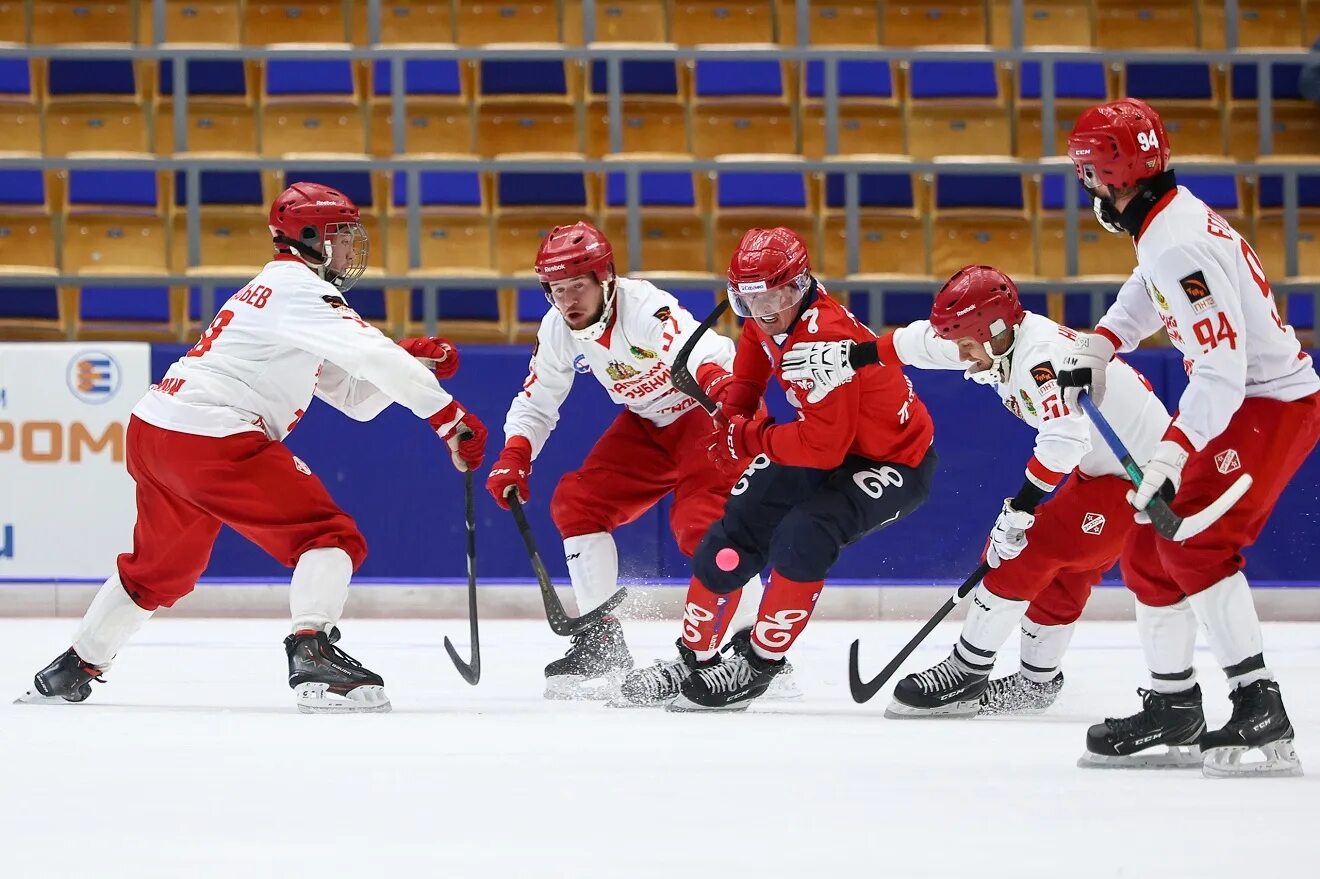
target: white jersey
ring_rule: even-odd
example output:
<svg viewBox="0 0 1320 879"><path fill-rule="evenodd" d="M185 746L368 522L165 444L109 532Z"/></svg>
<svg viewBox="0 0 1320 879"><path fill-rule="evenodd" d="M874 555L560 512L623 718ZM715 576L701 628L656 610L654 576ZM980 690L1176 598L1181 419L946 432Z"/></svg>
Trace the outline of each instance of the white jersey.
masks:
<svg viewBox="0 0 1320 879"><path fill-rule="evenodd" d="M611 327L596 341L577 340L557 309L551 308L541 322L524 388L512 401L504 426L506 439L519 435L529 440L535 458L558 422L559 410L577 373L592 373L615 401L659 427L667 426L698 403L672 386L669 371L688 334L699 324L670 294L646 281L620 277L617 282ZM732 341L710 330L701 337L687 363L694 376L700 363L713 363L731 372L734 353Z"/></svg>
<svg viewBox="0 0 1320 879"><path fill-rule="evenodd" d="M1120 351L1131 350L1163 326L1173 344L1182 352L1190 381L1180 400L1175 425L1198 451L1224 430L1246 396L1293 401L1320 391L1320 382L1310 357L1303 352L1292 328L1281 321L1268 280L1258 258L1246 240L1207 205L1181 186L1154 205L1136 242L1137 267L1096 329L1111 337Z"/></svg>
<svg viewBox="0 0 1320 879"><path fill-rule="evenodd" d="M1087 476L1124 476L1123 467L1091 423L1082 413L1072 414L1064 404L1057 385L1056 348L1076 335L1048 318L1027 312L1017 331L1006 380L993 385L1006 408L1037 431L1033 457L1027 464L1026 477L1046 492L1053 490L1074 467ZM1106 392L1101 410L1139 464L1149 459L1170 421L1169 415L1144 378L1127 363L1115 358L1106 369ZM896 355L902 363L919 368L964 370L970 365L960 359L958 343L937 337L929 321L921 320L895 331L892 338Z"/></svg>
<svg viewBox="0 0 1320 879"><path fill-rule="evenodd" d="M433 373L349 308L340 292L298 261L276 259L226 302L198 343L174 364L133 409L133 414L156 427L185 433L218 437L259 430L271 439L282 440L291 431L316 395L358 421L371 420L392 402L399 402L426 419L453 401L439 385Z"/></svg>

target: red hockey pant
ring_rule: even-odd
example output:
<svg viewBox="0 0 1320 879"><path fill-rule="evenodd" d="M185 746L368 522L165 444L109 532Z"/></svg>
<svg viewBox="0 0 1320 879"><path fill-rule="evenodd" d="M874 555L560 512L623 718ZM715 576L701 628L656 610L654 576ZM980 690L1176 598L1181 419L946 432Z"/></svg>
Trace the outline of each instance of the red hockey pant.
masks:
<svg viewBox="0 0 1320 879"><path fill-rule="evenodd" d="M579 469L563 475L551 500L551 516L563 538L613 530L637 519L672 491L674 495L669 524L680 550L690 557L711 524L721 517L729 490L737 479L724 476L707 456L706 446L713 427L708 413L696 407L666 427L659 427L629 411L622 412L594 445Z"/></svg>
<svg viewBox="0 0 1320 879"><path fill-rule="evenodd" d="M118 573L127 593L145 610L168 607L191 590L206 567L221 524L226 524L290 568L306 550L338 546L351 557L355 571L367 554L365 541L352 518L336 505L323 485L284 445L254 431L216 438L163 430L133 416L128 426L126 447L127 469L136 482L137 515L131 552L118 556Z"/></svg>
<svg viewBox="0 0 1320 879"><path fill-rule="evenodd" d="M1075 622L1081 614L1093 587L1120 556L1129 533L1137 529L1125 497L1131 486L1127 480L1114 476L1083 478L1075 471L1057 492L1037 509L1035 522L1027 532L1028 544L1020 555L991 570L982 581L989 591L1002 598L1031 600L1026 616L1041 625L1057 625Z"/></svg>
<svg viewBox="0 0 1320 879"><path fill-rule="evenodd" d="M1183 516L1200 510L1215 499L1244 472L1253 475L1253 486L1231 509L1205 531L1182 543L1164 540L1149 526L1135 529L1123 554L1121 570L1126 584L1141 602L1149 606L1167 606L1200 592L1243 569L1245 562L1240 552L1257 539L1283 490L1320 438L1320 393L1290 403L1253 397L1245 400L1223 433L1189 458L1171 508Z"/></svg>

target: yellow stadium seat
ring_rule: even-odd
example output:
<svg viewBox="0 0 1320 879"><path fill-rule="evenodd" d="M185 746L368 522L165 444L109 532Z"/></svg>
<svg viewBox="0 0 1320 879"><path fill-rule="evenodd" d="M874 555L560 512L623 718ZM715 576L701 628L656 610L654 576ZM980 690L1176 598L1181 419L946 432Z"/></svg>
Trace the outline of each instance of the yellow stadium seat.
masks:
<svg viewBox="0 0 1320 879"><path fill-rule="evenodd" d="M459 45L470 46L514 41L523 42L557 42L561 40L557 3L553 0L496 0L490 3L483 0L466 0L457 4L456 39Z"/></svg>
<svg viewBox="0 0 1320 879"><path fill-rule="evenodd" d="M1198 40L1196 3L1192 0L1097 0L1095 27L1097 47L1113 49L1172 48L1196 48Z"/></svg>
<svg viewBox="0 0 1320 879"><path fill-rule="evenodd" d="M975 176L937 173L931 204L931 273L937 277L946 277L968 263L992 265L1015 277L1036 275L1035 243L1024 183L1017 175L1015 160L1003 158L1004 169L999 172L980 172ZM952 156L943 162L952 166L964 161Z"/></svg>
<svg viewBox="0 0 1320 879"><path fill-rule="evenodd" d="M477 108L476 146L478 154L490 156L506 152L524 152L530 150L579 153L583 150L583 129L579 117L582 87L580 66L576 63L530 58L526 61L488 61L478 65L475 103ZM546 47L544 43L519 44L498 44L498 48L535 50Z"/></svg>
<svg viewBox="0 0 1320 879"><path fill-rule="evenodd" d="M166 265L166 229L163 217L126 214L93 215L71 214L65 219L63 241L63 263L66 272L75 273L91 269L114 270L122 274L131 274L138 270L145 272L163 272Z"/></svg>
<svg viewBox="0 0 1320 879"><path fill-rule="evenodd" d="M268 217L266 209L228 206L203 206L200 212L199 241L200 247L199 266L237 267L242 266L258 267L266 261L270 252L270 234L266 224ZM187 212L180 208L175 211L171 224L170 270L181 275L189 268L187 241Z"/></svg>
<svg viewBox="0 0 1320 879"><path fill-rule="evenodd" d="M1134 256L1130 239L1110 233L1100 227L1094 218L1089 204L1083 203L1079 207L1078 227L1078 275L1120 275L1130 273L1134 265ZM1038 272L1045 278L1061 279L1066 277L1066 227L1062 212L1041 213L1038 223L1037 237L1039 252Z"/></svg>
<svg viewBox="0 0 1320 879"><path fill-rule="evenodd" d="M873 197L867 177L859 181L858 264L855 274L923 275L928 273L928 249L926 243L926 218L929 194L919 175L901 175L887 172L880 177L886 186ZM847 261L848 239L843 179L839 173L828 172L821 209L821 238L817 269L824 276L839 278L849 274ZM908 159L905 155L839 155L839 161L901 162Z"/></svg>
<svg viewBox="0 0 1320 879"><path fill-rule="evenodd" d="M1272 108L1273 131L1272 154L1320 155L1320 113L1314 105L1308 102L1292 102L1275 99ZM1236 103L1230 108L1229 135L1229 154L1243 161L1255 160L1259 153L1258 108L1253 103Z"/></svg>
<svg viewBox="0 0 1320 879"><path fill-rule="evenodd" d="M818 46L839 45L877 46L880 42L880 28L879 5L875 2L834 2L830 0L812 0L809 4L809 44ZM776 0L779 40L780 45L792 46L798 43L796 8L796 0Z"/></svg>
<svg viewBox="0 0 1320 879"><path fill-rule="evenodd" d="M666 42L668 38L664 2L660 0L597 0L593 40L597 42ZM568 45L581 45L583 41L584 12L582 0L564 0L563 39Z"/></svg>
<svg viewBox="0 0 1320 879"><path fill-rule="evenodd" d="M188 107L188 124L187 149L191 152L235 152L256 153L258 141L255 108L248 104L228 104L190 100ZM157 153L166 154L175 153L174 109L172 103L158 105L155 119L155 145Z"/></svg>
<svg viewBox="0 0 1320 879"><path fill-rule="evenodd" d="M678 104L642 103L624 101L621 152L687 152L689 148L687 109ZM605 102L593 101L587 106L587 153L594 158L610 152L608 106Z"/></svg>
<svg viewBox="0 0 1320 879"><path fill-rule="evenodd" d="M583 143L576 109L567 105L527 104L511 104L485 105L479 108L476 134L477 150L482 156L493 156L501 153L525 151L532 147L558 152L579 152Z"/></svg>
<svg viewBox="0 0 1320 879"><path fill-rule="evenodd" d="M703 43L769 43L775 40L774 12L770 0L676 0L670 4L670 41L679 45L693 45Z"/></svg>
<svg viewBox="0 0 1320 879"><path fill-rule="evenodd" d="M333 105L290 103L263 107L261 130L261 155L278 156L286 153L307 152L359 154L366 152L365 129L362 108L356 105Z"/></svg>
<svg viewBox="0 0 1320 879"><path fill-rule="evenodd" d="M428 210L422 213L420 220L420 266L428 270L491 269L493 263L490 217L477 212L437 212ZM408 256L408 228L406 216L391 215L388 221L386 261L387 271L392 274L402 274L409 271Z"/></svg>
<svg viewBox="0 0 1320 879"><path fill-rule="evenodd" d="M28 4L20 0L0 0L0 42L25 43L29 42L26 9Z"/></svg>
<svg viewBox="0 0 1320 879"><path fill-rule="evenodd" d="M969 89L968 97L925 97L926 92L918 90L917 66L924 63L917 61L908 66L908 84L910 97L907 107L907 150L914 158L928 159L938 155L1009 155L1013 148L1013 117L1008 103L1007 73L1002 65L994 65L993 72L988 72L983 61L974 69L969 67L966 81L970 82L973 74L985 83L994 96L978 97Z"/></svg>
<svg viewBox="0 0 1320 879"><path fill-rule="evenodd" d="M641 212L643 261L637 271L654 272L670 271L679 272L702 272L711 271L706 219L689 211L667 211L645 207ZM614 211L602 214L602 229L614 248L616 264L621 272L625 272L630 259L626 211Z"/></svg>
<svg viewBox="0 0 1320 879"><path fill-rule="evenodd" d="M134 21L126 2L88 2L84 0L37 0L31 4L31 41L35 44L110 42L131 43L134 39Z"/></svg>
<svg viewBox="0 0 1320 879"><path fill-rule="evenodd" d="M1092 3L1087 0L1024 0L1024 46L1073 46L1088 47L1093 44ZM992 0L991 13L991 44L1000 48L1012 46L1012 0Z"/></svg>
<svg viewBox="0 0 1320 879"><path fill-rule="evenodd" d="M405 153L438 151L467 153L473 150L473 131L470 108L464 107L408 103L405 109ZM392 107L388 104L376 104L371 107L369 148L372 155L384 157L395 154L392 124Z"/></svg>
<svg viewBox="0 0 1320 879"><path fill-rule="evenodd" d="M903 115L891 65L886 62L844 61L839 64L839 109L837 154L871 153L900 154L907 150ZM824 95L824 70L820 62L813 61L806 64L801 78L800 111L802 154L808 158L819 158L827 153L827 123Z"/></svg>
<svg viewBox="0 0 1320 879"><path fill-rule="evenodd" d="M381 0L380 44L411 43L453 43L455 39L452 7L448 0ZM353 3L354 16L351 25L351 38L356 45L369 43L368 4L364 2Z"/></svg>
<svg viewBox="0 0 1320 879"><path fill-rule="evenodd" d="M903 0L884 4L881 38L884 44L889 47L958 44L982 45L987 43L988 31L985 4L982 0Z"/></svg>
<svg viewBox="0 0 1320 879"><path fill-rule="evenodd" d="M95 101L83 102L64 102L47 106L44 149L49 156L63 156L72 151L82 150L142 152L148 148L147 125L144 108L137 104Z"/></svg>
<svg viewBox="0 0 1320 879"><path fill-rule="evenodd" d="M1254 48L1297 47L1308 45L1305 26L1307 3L1303 0L1238 0L1237 47L1248 49ZM1201 3L1202 38L1201 46L1206 49L1222 49L1226 47L1225 6L1223 0Z"/></svg>
<svg viewBox="0 0 1320 879"><path fill-rule="evenodd" d="M1286 234L1282 204L1282 194L1277 177L1272 177L1273 189L1272 197L1266 200L1264 188L1270 165L1277 163L1302 164L1309 165L1301 182L1303 187L1314 183L1315 175L1320 173L1320 162L1314 155L1300 156L1278 156L1261 157L1261 177L1257 178L1254 202L1255 229L1251 242L1269 279L1282 279L1289 276L1286 263ZM1320 208L1304 201L1297 211L1298 263L1294 277L1304 276L1309 277L1320 276Z"/></svg>
<svg viewBox="0 0 1320 879"><path fill-rule="evenodd" d="M165 0L165 30L159 40L155 40L154 28L153 2L138 2L138 41L141 45L157 42L212 43L237 44L241 41L242 23L240 14L241 0Z"/></svg>
<svg viewBox="0 0 1320 879"><path fill-rule="evenodd" d="M330 0L307 2L280 0L248 0L244 9L242 37L244 44L251 45L298 42L303 43L343 43L348 36L341 3Z"/></svg>
<svg viewBox="0 0 1320 879"><path fill-rule="evenodd" d="M19 212L6 208L4 215L0 217L0 272L7 274L35 274L57 268L55 237L52 217L35 213Z"/></svg>
<svg viewBox="0 0 1320 879"><path fill-rule="evenodd" d="M728 153L794 153L799 151L797 116L791 104L790 81L795 68L774 60L738 58L735 47L703 47L731 49L724 59L696 61L694 77L694 94L691 105L692 151L700 159ZM725 87L724 76L738 65L749 65L743 70L755 70L756 74L740 82L733 91Z"/></svg>

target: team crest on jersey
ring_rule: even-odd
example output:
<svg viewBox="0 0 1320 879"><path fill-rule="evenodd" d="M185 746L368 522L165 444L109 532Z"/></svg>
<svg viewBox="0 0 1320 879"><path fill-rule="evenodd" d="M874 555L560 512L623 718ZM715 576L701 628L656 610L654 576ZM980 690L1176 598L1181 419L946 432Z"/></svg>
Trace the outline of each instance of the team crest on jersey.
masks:
<svg viewBox="0 0 1320 879"><path fill-rule="evenodd" d="M640 372L631 366L620 361L610 361L607 367L607 374L613 381L622 381L631 378L636 377Z"/></svg>
<svg viewBox="0 0 1320 879"><path fill-rule="evenodd" d="M1208 288L1203 272L1198 270L1180 279L1179 283L1192 305L1195 312L1199 313L1213 307L1215 303Z"/></svg>
<svg viewBox="0 0 1320 879"><path fill-rule="evenodd" d="M1171 311L1168 301L1154 284L1149 284L1151 298L1159 310L1166 312Z"/></svg>
<svg viewBox="0 0 1320 879"><path fill-rule="evenodd" d="M296 469L301 473L305 475L311 475L311 470L301 459L296 456L293 456L293 462Z"/></svg>
<svg viewBox="0 0 1320 879"><path fill-rule="evenodd" d="M654 359L658 356L655 351L634 345L632 345L629 350L631 355L638 359Z"/></svg>
<svg viewBox="0 0 1320 879"><path fill-rule="evenodd" d="M586 374L591 373L592 369L584 354L577 354L573 361L573 367L575 371L580 374Z"/></svg>
<svg viewBox="0 0 1320 879"><path fill-rule="evenodd" d="M1026 411L1033 417L1037 417L1037 412L1031 398L1025 390L1021 390L1020 393L1021 399Z"/></svg>
<svg viewBox="0 0 1320 879"><path fill-rule="evenodd" d="M664 323L671 319L671 309L667 306L663 306L655 312L653 315L659 322Z"/></svg>
<svg viewBox="0 0 1320 879"><path fill-rule="evenodd" d="M1239 454L1234 449L1229 449L1219 453L1215 457L1215 462L1217 470L1222 474L1226 475L1241 469Z"/></svg>
<svg viewBox="0 0 1320 879"><path fill-rule="evenodd" d="M1095 513L1088 512L1084 516L1081 526L1083 533L1094 535L1100 535L1105 527L1106 519L1104 515Z"/></svg>
<svg viewBox="0 0 1320 879"><path fill-rule="evenodd" d="M1022 417L1021 409L1017 401L1016 397L1010 395L1003 400L1005 407L1008 408L1013 415L1020 418Z"/></svg>
<svg viewBox="0 0 1320 879"><path fill-rule="evenodd" d="M1035 365L1031 369L1031 375L1037 386L1038 387L1043 387L1048 384L1056 381L1056 375L1051 363L1047 361Z"/></svg>

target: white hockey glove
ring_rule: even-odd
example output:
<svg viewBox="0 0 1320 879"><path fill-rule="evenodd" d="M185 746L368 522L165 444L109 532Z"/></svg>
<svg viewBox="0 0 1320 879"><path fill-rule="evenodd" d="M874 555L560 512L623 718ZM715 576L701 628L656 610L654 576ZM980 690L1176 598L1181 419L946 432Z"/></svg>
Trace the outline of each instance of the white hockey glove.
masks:
<svg viewBox="0 0 1320 879"><path fill-rule="evenodd" d="M1077 410L1080 392L1087 388L1093 402L1098 406L1102 403L1105 391L1106 369L1116 350L1108 338L1099 334L1078 334L1077 338L1071 345L1064 348L1058 359L1060 367L1057 379L1065 403L1070 409Z"/></svg>
<svg viewBox="0 0 1320 879"><path fill-rule="evenodd" d="M788 382L811 381L814 385L807 395L807 403L818 403L835 388L850 381L856 373L850 361L853 344L851 340L832 342L798 343L784 355L782 362L782 376Z"/></svg>
<svg viewBox="0 0 1320 879"><path fill-rule="evenodd" d="M997 568L1005 560L1010 560L1019 556L1026 547L1027 541L1026 531L1034 524L1035 516L1031 513L1017 510L1011 506L1011 499L1005 499L1000 513L990 534L986 555L986 562L993 568Z"/></svg>
<svg viewBox="0 0 1320 879"><path fill-rule="evenodd" d="M1153 456L1143 467L1143 480L1140 486L1126 495L1128 502L1138 511L1134 518L1138 523L1148 524L1150 520L1145 510L1155 496L1160 494L1170 501L1181 483L1181 472L1188 459L1188 452L1175 441L1163 440L1157 446Z"/></svg>

